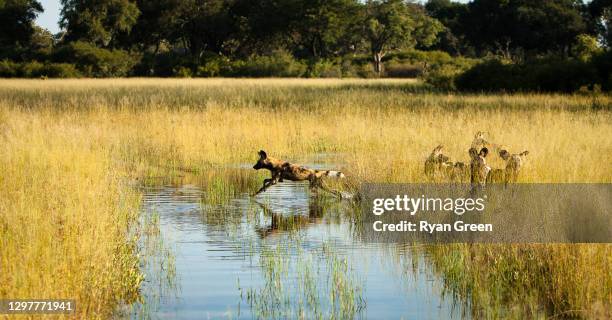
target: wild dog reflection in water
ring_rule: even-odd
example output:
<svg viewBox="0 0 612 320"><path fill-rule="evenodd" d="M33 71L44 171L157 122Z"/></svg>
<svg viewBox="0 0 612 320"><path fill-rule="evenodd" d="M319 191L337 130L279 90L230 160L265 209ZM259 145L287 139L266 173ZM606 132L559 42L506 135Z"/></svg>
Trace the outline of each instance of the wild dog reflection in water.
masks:
<svg viewBox="0 0 612 320"><path fill-rule="evenodd" d="M284 214L275 211L265 204L255 201L263 210L264 216L270 216L271 220L270 224L266 226L256 226L256 232L262 239L273 235L295 230L304 229L319 224L323 222L324 212L325 205L322 202L314 200L309 202L307 215L301 214Z"/></svg>

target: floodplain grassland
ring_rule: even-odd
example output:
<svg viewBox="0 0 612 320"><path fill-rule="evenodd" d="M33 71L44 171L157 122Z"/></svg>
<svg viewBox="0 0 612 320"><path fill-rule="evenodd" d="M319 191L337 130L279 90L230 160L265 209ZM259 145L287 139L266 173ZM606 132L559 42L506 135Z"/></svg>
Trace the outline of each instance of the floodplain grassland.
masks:
<svg viewBox="0 0 612 320"><path fill-rule="evenodd" d="M606 95L482 94L464 95L436 92L415 81L397 80L263 79L116 79L82 80L0 80L0 271L0 298L54 297L78 299L78 318L107 318L119 304L138 300L138 289L142 281L133 234L128 231L138 215L139 196L133 185L165 177L193 174L215 199L255 190L261 183L264 173L234 169L253 165L261 148L272 156L298 163L313 154L331 154L353 184L368 182L423 182L423 162L435 146L442 143L453 161L468 161L468 149L476 131L487 131L492 142L507 146L513 154L529 149L528 161L519 178L519 182L612 182L612 97ZM476 315L499 316L493 307L509 301L517 304L516 315L541 314L542 310L526 310L518 305L525 296L546 307L545 314L561 317L593 317L609 315L612 301L611 245L576 245L442 245L429 247L432 263L459 295L473 299ZM495 157L490 162L493 167L502 165Z"/></svg>

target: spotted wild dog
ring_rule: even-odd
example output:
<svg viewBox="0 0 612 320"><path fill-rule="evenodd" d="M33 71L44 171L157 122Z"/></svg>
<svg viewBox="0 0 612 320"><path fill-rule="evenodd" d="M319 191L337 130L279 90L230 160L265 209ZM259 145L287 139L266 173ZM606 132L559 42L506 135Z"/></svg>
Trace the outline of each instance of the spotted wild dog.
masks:
<svg viewBox="0 0 612 320"><path fill-rule="evenodd" d="M524 151L518 154L512 154L504 149L499 152L500 157L507 162L505 170L505 183L514 183L518 180L518 175L526 160L525 159L529 152L530 151Z"/></svg>
<svg viewBox="0 0 612 320"><path fill-rule="evenodd" d="M488 143L485 137L486 137L486 132L480 131L478 131L475 135L471 145L471 148L478 150L488 146Z"/></svg>
<svg viewBox="0 0 612 320"><path fill-rule="evenodd" d="M488 132L480 131L478 131L475 135L473 141L472 139L471 148L478 150L482 150L482 148L486 148L490 152L497 152L503 149L504 149L504 147L498 144L491 142L487 139Z"/></svg>
<svg viewBox="0 0 612 320"><path fill-rule="evenodd" d="M253 196L265 191L267 189L273 185L284 180L295 181L309 181L311 190L315 191L319 188L335 195L341 197L340 192L328 188L321 179L326 176L340 178L344 178L345 176L342 172L338 171L324 170L319 170L311 169L268 156L265 151L261 150L258 153L259 159L253 167L254 170L265 169L271 171L271 178L264 180L263 185Z"/></svg>
<svg viewBox="0 0 612 320"><path fill-rule="evenodd" d="M478 184L482 186L485 185L487 176L491 168L487 165L486 158L489 152L486 147L482 148L479 152L473 147L469 149L469 154L471 158L470 167L470 181L473 186Z"/></svg>
<svg viewBox="0 0 612 320"><path fill-rule="evenodd" d="M450 158L442 153L443 145L438 145L431 153L425 162L424 166L424 170L425 174L430 180L434 181L438 179L444 175L447 168L452 167L452 162L449 161Z"/></svg>
<svg viewBox="0 0 612 320"><path fill-rule="evenodd" d="M466 182L469 180L469 171L467 166L462 162L456 162L450 170L450 174L449 176L451 181L453 182L457 182L461 183Z"/></svg>

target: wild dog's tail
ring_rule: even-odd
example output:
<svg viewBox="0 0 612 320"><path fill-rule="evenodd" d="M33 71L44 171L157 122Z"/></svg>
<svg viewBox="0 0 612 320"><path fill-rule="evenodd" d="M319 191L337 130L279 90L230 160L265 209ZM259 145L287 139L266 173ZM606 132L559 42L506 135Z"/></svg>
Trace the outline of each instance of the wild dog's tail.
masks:
<svg viewBox="0 0 612 320"><path fill-rule="evenodd" d="M343 178L347 177L342 172L338 171L329 170L326 170L322 171L318 171L316 172L317 176L321 177L325 176L337 178Z"/></svg>

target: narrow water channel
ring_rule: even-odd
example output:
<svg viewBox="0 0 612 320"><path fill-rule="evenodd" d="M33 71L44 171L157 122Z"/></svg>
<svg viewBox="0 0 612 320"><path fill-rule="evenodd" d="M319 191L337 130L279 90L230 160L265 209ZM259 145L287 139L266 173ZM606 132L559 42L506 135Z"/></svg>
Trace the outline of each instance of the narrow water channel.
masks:
<svg viewBox="0 0 612 320"><path fill-rule="evenodd" d="M216 319L221 318L233 319L319 317L386 319L453 319L470 317L462 304L455 302L450 294L445 294L442 280L432 272L425 256L409 246L363 243L355 234L354 224L350 218L351 202L310 195L307 185L284 181L254 199L245 194L222 205L205 204L204 192L192 185L148 187L143 190L143 219L158 226L159 233L151 240L154 250L143 250L149 257L143 267L146 277L142 290L144 302L134 307L132 318Z"/></svg>

